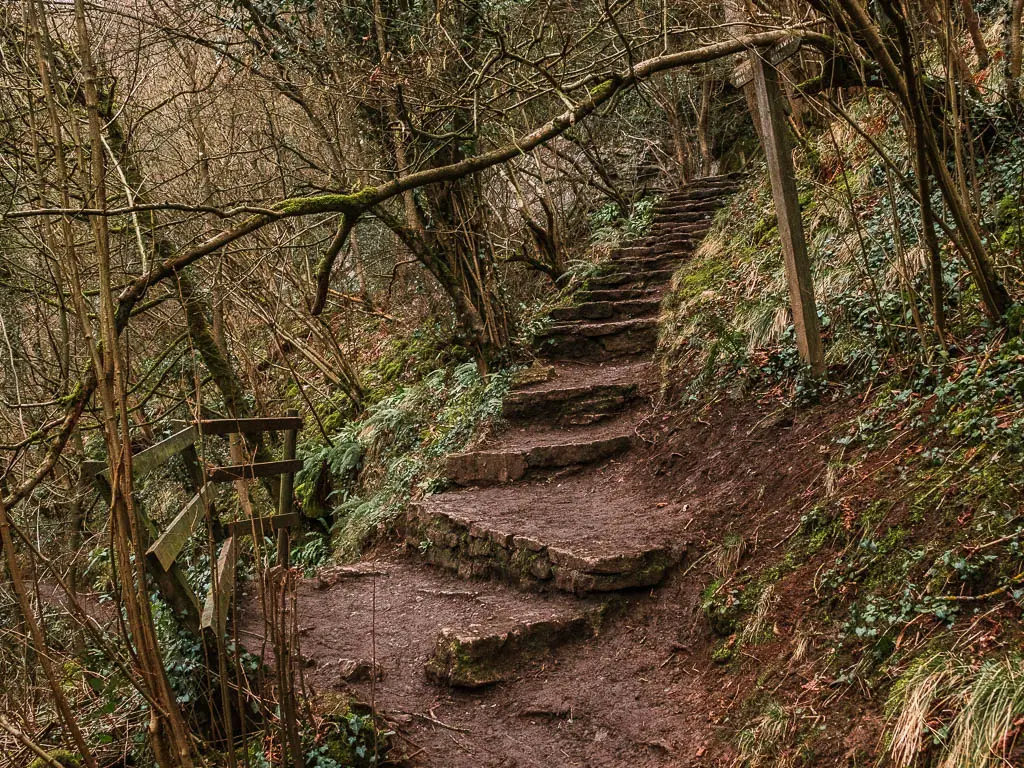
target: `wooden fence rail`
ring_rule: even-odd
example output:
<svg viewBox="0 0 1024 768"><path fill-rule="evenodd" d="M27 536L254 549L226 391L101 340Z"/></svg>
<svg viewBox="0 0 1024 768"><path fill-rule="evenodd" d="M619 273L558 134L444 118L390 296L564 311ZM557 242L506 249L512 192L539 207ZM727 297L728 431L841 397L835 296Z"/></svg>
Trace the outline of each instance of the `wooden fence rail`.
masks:
<svg viewBox="0 0 1024 768"><path fill-rule="evenodd" d="M195 443L205 437L284 431L284 447L282 460L210 468L197 474L199 489L161 533L143 512L144 523L153 541L147 551L147 564L161 593L170 605L184 615L183 620L198 634L211 630L221 635L225 632L229 604L234 588L239 538L246 535L264 536L276 532L277 564L287 567L291 529L301 524L301 515L292 512L294 475L303 465L296 457L296 439L303 422L295 410L283 417L199 420L132 457L133 477L138 479L151 472L179 453L187 452L187 459L198 464ZM226 482L273 476L280 476L277 515L236 521L226 524L227 536L222 543L211 577L211 586L201 609L177 562L178 556L213 510L213 483ZM109 496L109 469L104 462L83 462L83 474L93 478L100 491Z"/></svg>

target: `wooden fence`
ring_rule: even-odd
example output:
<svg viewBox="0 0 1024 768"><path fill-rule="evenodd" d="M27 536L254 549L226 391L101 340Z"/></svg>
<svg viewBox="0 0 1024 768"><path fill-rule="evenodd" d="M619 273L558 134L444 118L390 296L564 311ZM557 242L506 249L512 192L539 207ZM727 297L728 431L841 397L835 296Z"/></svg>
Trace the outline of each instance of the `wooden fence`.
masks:
<svg viewBox="0 0 1024 768"><path fill-rule="evenodd" d="M303 463L296 459L296 439L303 422L294 410L285 417L199 420L132 457L133 477L138 480L180 453L194 469L197 491L161 533L142 509L138 511L150 543L147 552L147 565L162 596L180 616L184 624L196 632L213 631L221 635L225 632L228 609L234 588L238 540L244 536L277 535L277 563L287 566L290 541L289 531L299 525L302 517L293 511L294 476ZM226 533L211 578L211 587L202 606L188 584L177 560L185 546L207 518L214 519L213 484L279 476L278 510L276 515L236 521L225 525ZM202 467L195 447L197 442L208 436L226 436L234 434L256 434L271 431L284 432L283 456L280 460L216 467ZM109 498L109 470L104 462L84 462L83 473L92 478L102 493Z"/></svg>

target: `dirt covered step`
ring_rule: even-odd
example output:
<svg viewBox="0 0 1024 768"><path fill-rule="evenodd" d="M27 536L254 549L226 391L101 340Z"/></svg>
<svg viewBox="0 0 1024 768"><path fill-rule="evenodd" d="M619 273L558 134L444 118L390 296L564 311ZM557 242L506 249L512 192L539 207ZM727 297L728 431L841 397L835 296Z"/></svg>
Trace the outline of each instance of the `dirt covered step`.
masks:
<svg viewBox="0 0 1024 768"><path fill-rule="evenodd" d="M619 414L638 400L640 394L636 384L623 383L619 384L595 384L548 389L538 393L527 391L510 393L503 406L503 417L512 422L542 421L559 426L571 426L590 425Z"/></svg>
<svg viewBox="0 0 1024 768"><path fill-rule="evenodd" d="M504 580L526 590L556 590L585 595L654 586L683 558L686 516L663 513L667 505L623 494L623 486L607 484L577 493L578 486L586 481L577 478L575 483L516 485L444 493L413 504L406 517L406 545L431 563L467 579Z"/></svg>
<svg viewBox="0 0 1024 768"><path fill-rule="evenodd" d="M626 271L620 263L627 261L637 265L629 270L647 274L673 268L678 265L678 260L693 251L697 241L690 237L666 236L643 241L638 244L624 247L619 250L612 264L613 269Z"/></svg>
<svg viewBox="0 0 1024 768"><path fill-rule="evenodd" d="M660 225L656 224L646 237L630 244L635 246L668 238L687 240L695 244L704 238L710 229L711 220L702 223L694 224L665 223Z"/></svg>
<svg viewBox="0 0 1024 768"><path fill-rule="evenodd" d="M657 312L660 306L660 298L645 298L617 301L588 301L573 306L556 309L551 312L550 316L553 320L561 322L572 321L607 320L616 321L648 316Z"/></svg>
<svg viewBox="0 0 1024 768"><path fill-rule="evenodd" d="M691 211L683 209L671 209L658 211L656 223L669 222L683 224L691 224L705 222L711 222L714 215L714 211Z"/></svg>
<svg viewBox="0 0 1024 768"><path fill-rule="evenodd" d="M330 567L297 583L298 616L317 618L300 628L305 682L319 692L344 692L369 702L371 691L381 712L429 711L438 694L437 681L460 687L477 688L527 674L547 662L558 647L594 636L604 615L603 601L580 599L556 593L532 595L499 582L468 582L444 570L432 568L397 551L357 566ZM253 610L240 611L240 635L252 653L266 652L271 663L270 649L261 642L265 631L254 590L241 597Z"/></svg>
<svg viewBox="0 0 1024 768"><path fill-rule="evenodd" d="M576 429L531 431L523 430L524 435L513 432L502 433L496 445L483 447L477 450L449 456L446 461L446 478L457 486L486 486L518 481L543 471L597 463L621 454L631 448L633 435L622 427L598 430Z"/></svg>
<svg viewBox="0 0 1024 768"><path fill-rule="evenodd" d="M696 222L681 222L668 218L655 220L649 233L648 237L659 237L668 236L687 237L700 240L709 231L713 219L707 219Z"/></svg>
<svg viewBox="0 0 1024 768"><path fill-rule="evenodd" d="M684 212L705 213L717 211L723 204L721 199L713 197L708 198L686 199L677 199L667 198L656 203L653 209L657 218L667 212Z"/></svg>
<svg viewBox="0 0 1024 768"><path fill-rule="evenodd" d="M677 253L660 253L656 250L652 250L650 246L659 244L660 239L651 238L649 243L644 241L620 248L612 255L610 268L617 271L624 270L632 271L636 270L647 271L674 268L678 265L679 257Z"/></svg>
<svg viewBox="0 0 1024 768"><path fill-rule="evenodd" d="M518 622L508 629L498 628L481 629L475 626L461 629L443 628L426 665L427 676L432 680L458 688L475 689L514 679L522 675L524 661L540 661L554 649L567 643L592 637L598 632L605 610L603 604L588 608L556 614L549 618L537 618Z"/></svg>
<svg viewBox="0 0 1024 768"><path fill-rule="evenodd" d="M671 199L684 199L694 195L726 195L737 189L743 178L743 174L731 174L714 177L709 177L696 180L681 188L660 192L663 197Z"/></svg>
<svg viewBox="0 0 1024 768"><path fill-rule="evenodd" d="M656 298L660 299L664 291L664 285L656 287L631 287L608 289L582 290L575 295L583 301L611 301L609 302Z"/></svg>
<svg viewBox="0 0 1024 768"><path fill-rule="evenodd" d="M634 272L618 271L590 278L588 282L588 288L614 288L626 286L642 286L661 283L666 283L672 278L673 269L652 269L654 270L638 271Z"/></svg>
<svg viewBox="0 0 1024 768"><path fill-rule="evenodd" d="M506 398L503 417L514 423L523 424L532 422L563 426L589 425L618 416L644 398L652 399L658 387L653 364L647 361L638 363L596 365L565 364L542 366L536 365L527 371L523 379Z"/></svg>
<svg viewBox="0 0 1024 768"><path fill-rule="evenodd" d="M537 336L536 345L539 355L550 360L567 360L598 361L634 357L652 354L657 344L658 323L656 317L643 317L637 319L613 322L571 323L552 326Z"/></svg>

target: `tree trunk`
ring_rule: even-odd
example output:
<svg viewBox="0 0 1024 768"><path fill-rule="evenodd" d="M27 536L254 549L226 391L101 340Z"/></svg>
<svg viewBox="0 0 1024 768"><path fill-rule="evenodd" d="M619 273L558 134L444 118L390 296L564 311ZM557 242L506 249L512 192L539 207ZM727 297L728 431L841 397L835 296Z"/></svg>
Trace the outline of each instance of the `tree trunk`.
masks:
<svg viewBox="0 0 1024 768"><path fill-rule="evenodd" d="M715 174L714 143L710 128L711 101L714 88L714 78L710 71L705 73L702 83L700 103L697 122L697 138L701 161L700 176L704 178Z"/></svg>
<svg viewBox="0 0 1024 768"><path fill-rule="evenodd" d="M120 579L119 603L125 610L140 676L145 680L153 701L150 711L150 743L160 768L189 768L193 765L191 745L187 729L165 671L150 608L150 595L146 570L145 536L134 506L128 409L124 365L119 344L112 286L109 241L106 216L90 216L99 276L99 322L102 350L97 374L112 483L110 522L116 572ZM89 191L90 205L101 212L107 209L104 151L96 75L83 0L75 0L74 12L87 116L88 148L79 144L83 188Z"/></svg>
<svg viewBox="0 0 1024 768"><path fill-rule="evenodd" d="M1020 98L1020 79L1022 72L1022 49L1024 45L1022 41L1022 16L1024 16L1024 0L1014 0L1011 12L1009 36L1009 51L1007 67L1007 97L1015 108L1019 106Z"/></svg>
<svg viewBox="0 0 1024 768"><path fill-rule="evenodd" d="M972 0L961 0L966 25L972 39L974 47L978 57L978 69L981 70L987 69L991 62L990 54L981 31L979 18L974 8Z"/></svg>

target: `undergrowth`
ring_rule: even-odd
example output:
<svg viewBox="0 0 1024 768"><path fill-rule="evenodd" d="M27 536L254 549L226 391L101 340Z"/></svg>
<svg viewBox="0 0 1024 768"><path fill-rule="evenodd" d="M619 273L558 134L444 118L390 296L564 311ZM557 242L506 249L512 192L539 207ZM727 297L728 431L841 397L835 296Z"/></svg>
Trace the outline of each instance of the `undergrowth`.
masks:
<svg viewBox="0 0 1024 768"><path fill-rule="evenodd" d="M480 426L499 417L503 400L512 382L512 368L482 377L475 363L463 363L453 368L436 370L414 383L400 386L391 394L378 400L358 419L343 424L330 435L330 442L306 443L298 451L305 465L296 478L296 492L307 514L320 515L330 521L336 556L354 557L377 527L388 524L401 514L414 494L422 494L441 487L438 472L444 457L465 447Z"/></svg>
<svg viewBox="0 0 1024 768"><path fill-rule="evenodd" d="M1018 738L1024 728L1024 662L1019 654L1024 598L1024 494L1018 480L1024 455L1024 311L1016 304L1000 326L985 320L960 256L941 236L948 335L940 340L933 330L919 207L894 174L853 130L838 121L813 127L798 149L799 187L829 372L824 380L810 379L797 354L780 244L767 176L760 167L724 211L695 255L677 271L663 307L659 357L668 396L701 405L726 397L777 398L793 409L822 401L842 404L850 420L832 432L827 471L787 544L758 572L735 573L742 540L730 533L715 550L714 580L702 595L703 612L717 638L712 658L727 670L743 668L744 650L769 637L783 576L812 563L814 576L804 630L817 641L813 688L834 712L837 696L887 699L883 765L953 767L1024 764ZM1013 296L1024 295L1020 274L1023 221L1024 143L1016 136L997 136L974 170L987 244ZM733 731L738 766L815 764L799 750L814 734L796 727L796 708L779 691L780 681L767 672L747 701L760 702ZM864 97L847 108L913 181L898 118L876 97Z"/></svg>

